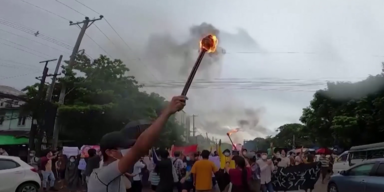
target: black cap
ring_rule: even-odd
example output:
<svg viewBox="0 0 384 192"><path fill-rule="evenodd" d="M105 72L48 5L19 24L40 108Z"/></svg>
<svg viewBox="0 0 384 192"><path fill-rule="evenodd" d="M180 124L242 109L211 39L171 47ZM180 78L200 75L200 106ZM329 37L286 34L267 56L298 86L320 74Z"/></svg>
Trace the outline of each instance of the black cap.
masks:
<svg viewBox="0 0 384 192"><path fill-rule="evenodd" d="M100 147L101 151L104 151L108 149L116 149L120 148L125 149L129 148L133 146L136 140L130 139L125 137L123 133L119 131L115 131L115 132L108 133L104 135L101 139L100 143Z"/></svg>
<svg viewBox="0 0 384 192"><path fill-rule="evenodd" d="M141 134L144 131L151 125L152 121L150 120L144 119L140 119L142 120L133 121L129 122L121 131L125 137L125 138L130 139L137 139Z"/></svg>

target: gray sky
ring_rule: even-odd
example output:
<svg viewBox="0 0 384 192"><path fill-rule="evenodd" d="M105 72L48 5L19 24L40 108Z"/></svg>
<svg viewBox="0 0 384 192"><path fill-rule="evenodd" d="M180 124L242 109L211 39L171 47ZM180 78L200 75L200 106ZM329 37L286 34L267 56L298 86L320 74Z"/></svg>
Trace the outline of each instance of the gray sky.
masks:
<svg viewBox="0 0 384 192"><path fill-rule="evenodd" d="M178 45L193 40L189 32L190 28L205 22L220 30L219 43L227 52L215 63L199 71L195 85L204 88L192 89L188 94L190 99L186 109L186 113L198 115L197 125L202 133L207 132L214 136L224 135L227 129L237 127L239 119L258 123L254 126L244 126L243 131L236 136L235 140L249 139L270 134L279 126L286 123L298 122L303 108L308 106L315 90L325 87L326 80L344 80L355 81L364 79L367 75L380 73L384 46L384 23L382 22L384 1L341 0L337 1L328 0L308 1L303 0L249 1L204 1L200 0L190 1L162 0L134 1L112 0L108 1L94 0L78 0L104 16L125 41L124 43L105 20L99 21L88 29L81 46L92 57L106 53L114 58L120 58L132 69L132 73L142 82L152 86L145 89L149 91L154 91L166 97L180 93L187 75L180 72L183 66L190 68L197 54L197 47L190 47L187 51L190 55L188 60L178 54L179 48L170 49L170 42ZM1 0L0 12L0 84L21 88L35 81L34 77L41 74L42 66L38 61L55 58L62 54L67 59L79 33L78 26L70 26L67 20L80 21L85 17L81 13L91 18L100 16L74 0L57 1L51 0ZM40 36L36 37L31 34L38 29ZM174 85L165 87L158 82ZM67 7L59 2L64 3L78 12ZM54 70L54 62L49 69ZM251 115L247 111L257 112ZM167 38L172 41L163 41Z"/></svg>

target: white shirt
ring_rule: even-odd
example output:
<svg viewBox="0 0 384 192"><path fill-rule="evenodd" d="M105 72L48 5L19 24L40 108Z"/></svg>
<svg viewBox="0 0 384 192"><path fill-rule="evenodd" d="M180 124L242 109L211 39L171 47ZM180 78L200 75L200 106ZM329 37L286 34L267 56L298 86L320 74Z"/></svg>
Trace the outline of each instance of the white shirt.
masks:
<svg viewBox="0 0 384 192"><path fill-rule="evenodd" d="M266 161L260 160L258 160L257 163L259 165L260 169L260 178L261 184L266 184L270 182L271 182L272 172L274 169L274 167L273 162L270 166Z"/></svg>
<svg viewBox="0 0 384 192"><path fill-rule="evenodd" d="M139 161L135 163L133 172L132 174L136 175L133 178L134 181L140 181L141 179L141 169L145 167L145 163L144 165L141 161Z"/></svg>
<svg viewBox="0 0 384 192"><path fill-rule="evenodd" d="M280 162L278 162L277 166L280 167L284 167L284 168L289 166L290 164L290 159L287 157L282 157Z"/></svg>

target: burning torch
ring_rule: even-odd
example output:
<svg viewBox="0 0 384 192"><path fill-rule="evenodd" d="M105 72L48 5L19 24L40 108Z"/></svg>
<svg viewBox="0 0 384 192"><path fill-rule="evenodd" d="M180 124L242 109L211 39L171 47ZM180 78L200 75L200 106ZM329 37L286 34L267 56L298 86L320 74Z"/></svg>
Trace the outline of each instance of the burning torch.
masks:
<svg viewBox="0 0 384 192"><path fill-rule="evenodd" d="M209 35L205 37L200 41L200 53L191 71L187 81L184 87L181 95L186 96L188 91L190 87L202 60L206 52L211 53L215 52L218 44L218 40L216 36L214 35Z"/></svg>
<svg viewBox="0 0 384 192"><path fill-rule="evenodd" d="M233 147L236 149L236 147L233 142L230 136L235 133L239 131L241 129L237 128L232 130L231 130L227 132L227 135Z"/></svg>

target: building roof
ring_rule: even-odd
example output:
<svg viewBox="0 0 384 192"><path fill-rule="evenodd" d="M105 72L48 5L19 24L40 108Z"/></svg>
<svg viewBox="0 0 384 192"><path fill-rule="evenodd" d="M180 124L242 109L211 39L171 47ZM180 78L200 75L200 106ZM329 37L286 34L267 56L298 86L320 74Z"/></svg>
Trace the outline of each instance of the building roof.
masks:
<svg viewBox="0 0 384 192"><path fill-rule="evenodd" d="M9 94L9 95L20 96L25 94L21 91L15 88L9 86L1 85L0 86L0 93Z"/></svg>

